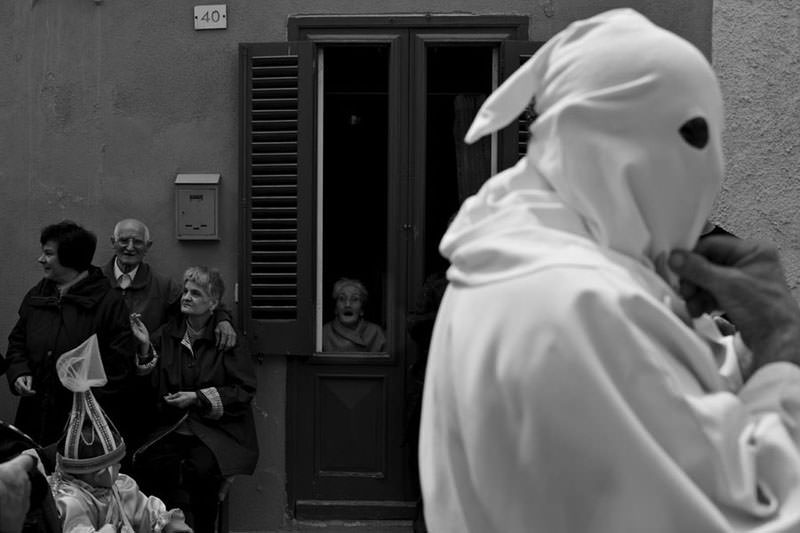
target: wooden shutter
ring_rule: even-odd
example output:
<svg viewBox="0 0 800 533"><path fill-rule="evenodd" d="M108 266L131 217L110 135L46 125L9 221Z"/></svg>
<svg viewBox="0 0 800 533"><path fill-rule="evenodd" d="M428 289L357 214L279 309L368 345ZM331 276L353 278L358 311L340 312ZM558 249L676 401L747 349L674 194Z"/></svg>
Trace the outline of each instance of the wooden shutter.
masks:
<svg viewBox="0 0 800 533"><path fill-rule="evenodd" d="M500 132L498 136L499 147L498 154L498 170L502 170L512 166L522 157L526 154L527 150L529 113L523 113L519 118ZM532 56L535 51L544 43L540 42L506 40L501 44L500 78L501 82L507 78Z"/></svg>
<svg viewBox="0 0 800 533"><path fill-rule="evenodd" d="M245 317L246 333L254 354L310 354L313 349L313 226L314 214L313 189L314 157L313 148L314 100L312 43L308 42L245 44L240 45L240 69L242 92L241 125L242 257L242 278L241 316Z"/></svg>

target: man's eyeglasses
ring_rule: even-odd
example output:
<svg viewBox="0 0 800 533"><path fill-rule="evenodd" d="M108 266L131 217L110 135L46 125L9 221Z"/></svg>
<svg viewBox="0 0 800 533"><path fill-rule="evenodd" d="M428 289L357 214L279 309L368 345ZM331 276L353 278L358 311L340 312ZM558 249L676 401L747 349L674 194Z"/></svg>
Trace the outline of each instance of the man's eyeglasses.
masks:
<svg viewBox="0 0 800 533"><path fill-rule="evenodd" d="M124 239L126 238L116 238L116 244L123 247L127 247L132 244L134 247L139 248L145 247L146 242L140 239L130 238Z"/></svg>

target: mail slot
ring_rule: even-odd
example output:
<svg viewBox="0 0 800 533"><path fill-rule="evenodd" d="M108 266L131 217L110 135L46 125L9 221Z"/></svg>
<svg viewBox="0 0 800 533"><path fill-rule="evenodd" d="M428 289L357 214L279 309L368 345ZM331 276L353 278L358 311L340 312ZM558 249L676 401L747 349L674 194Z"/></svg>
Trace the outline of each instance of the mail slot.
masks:
<svg viewBox="0 0 800 533"><path fill-rule="evenodd" d="M175 181L176 193L176 237L180 240L219 240L218 221L218 198L220 174L188 173L186 174L177 174Z"/></svg>

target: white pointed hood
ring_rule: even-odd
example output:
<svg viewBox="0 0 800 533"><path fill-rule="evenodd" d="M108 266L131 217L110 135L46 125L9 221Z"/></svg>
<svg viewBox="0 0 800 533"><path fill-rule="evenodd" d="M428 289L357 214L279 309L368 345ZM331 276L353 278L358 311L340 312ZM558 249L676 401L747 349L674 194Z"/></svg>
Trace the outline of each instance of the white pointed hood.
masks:
<svg viewBox="0 0 800 533"><path fill-rule="evenodd" d="M532 124L527 156L514 167L490 179L478 193L466 201L442 241L440 250L451 262L450 279L455 282L481 283L529 272L554 245L588 240L651 268L656 258L674 248L691 248L700 234L724 174L721 141L723 119L722 98L714 72L702 54L689 42L657 26L631 9L617 9L574 23L551 39L485 101L465 139L470 143L511 123L534 98L538 117Z"/></svg>

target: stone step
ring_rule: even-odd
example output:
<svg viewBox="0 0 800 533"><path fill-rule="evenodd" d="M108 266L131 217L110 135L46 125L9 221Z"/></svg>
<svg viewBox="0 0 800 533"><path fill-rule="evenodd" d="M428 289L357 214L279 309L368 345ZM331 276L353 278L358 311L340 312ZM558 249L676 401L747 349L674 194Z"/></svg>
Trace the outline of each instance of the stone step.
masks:
<svg viewBox="0 0 800 533"><path fill-rule="evenodd" d="M413 533L412 521L408 520L294 520L282 529L272 530L265 533L409 533Z"/></svg>

